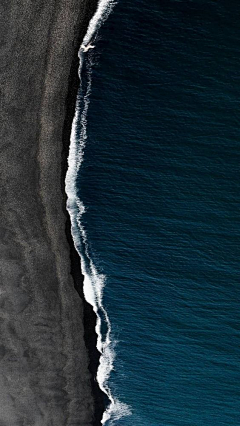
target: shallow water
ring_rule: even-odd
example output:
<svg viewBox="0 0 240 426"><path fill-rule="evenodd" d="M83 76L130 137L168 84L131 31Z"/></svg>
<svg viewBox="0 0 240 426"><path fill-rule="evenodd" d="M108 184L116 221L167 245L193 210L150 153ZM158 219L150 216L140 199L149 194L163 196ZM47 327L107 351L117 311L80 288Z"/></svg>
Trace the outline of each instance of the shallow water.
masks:
<svg viewBox="0 0 240 426"><path fill-rule="evenodd" d="M79 194L87 210L81 219L88 237L89 253L98 271L106 276L103 302L112 324L112 339L117 341L115 365L109 383L113 395L131 407L132 415L109 423L116 425L163 426L239 425L240 382L239 242L240 224L238 207L240 191L239 174L239 141L240 133L238 115L240 92L240 31L238 18L240 6L231 7L226 1L213 2L173 1L121 0L99 32L97 46L90 54L94 63L92 71L92 91L89 104L87 132L88 136L83 162L78 177ZM87 77L83 69L83 84Z"/></svg>

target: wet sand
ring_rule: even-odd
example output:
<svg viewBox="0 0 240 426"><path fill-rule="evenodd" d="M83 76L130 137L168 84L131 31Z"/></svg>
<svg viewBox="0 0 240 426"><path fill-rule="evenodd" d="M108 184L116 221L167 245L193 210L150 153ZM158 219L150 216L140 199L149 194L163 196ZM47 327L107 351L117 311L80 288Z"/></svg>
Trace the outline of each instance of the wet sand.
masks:
<svg viewBox="0 0 240 426"><path fill-rule="evenodd" d="M3 21L1 25L2 44L1 53L1 143L0 168L1 190L0 222L0 426L99 425L103 409L103 396L94 380L99 356L96 350L95 316L82 297L82 279L79 260L72 243L69 219L65 208L66 198L64 186L71 126L78 84L77 68L78 64L77 52L87 27L88 21L96 7L96 2L74 0L24 1L3 1L2 11Z"/></svg>

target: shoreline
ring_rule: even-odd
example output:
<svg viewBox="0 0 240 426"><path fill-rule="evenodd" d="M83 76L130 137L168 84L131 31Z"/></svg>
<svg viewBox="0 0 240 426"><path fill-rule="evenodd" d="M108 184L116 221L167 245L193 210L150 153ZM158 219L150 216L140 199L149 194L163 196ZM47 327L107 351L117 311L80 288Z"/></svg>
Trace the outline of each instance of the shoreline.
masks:
<svg viewBox="0 0 240 426"><path fill-rule="evenodd" d="M0 254L0 329L0 377L1 387L0 404L2 408L0 423L16 426L20 423L24 425L32 424L60 426L70 426L78 424L82 426L100 426L103 412L106 407L106 396L100 390L95 378L100 356L96 347L96 316L83 297L82 276L79 257L74 247L70 227L70 218L66 209L65 179L71 128L75 110L76 96L79 85L78 70L78 49L87 30L89 20L97 8L97 1L83 1L80 5L77 0L51 0L47 3L41 0L36 3L12 0L4 5L2 72L0 78L2 97L1 161Z"/></svg>
<svg viewBox="0 0 240 426"><path fill-rule="evenodd" d="M97 349L97 334L95 330L96 322L97 317L93 310L93 308L85 299L83 291L83 283L84 277L81 268L81 259L74 245L73 238L71 232L71 222L69 214L66 207L67 196L65 190L65 178L68 167L67 163L70 143L70 137L75 110L78 90L79 90L80 81L78 73L79 67L79 62L78 53L86 31L81 31L79 35L69 77L69 85L66 103L66 112L63 130L62 170L62 182L63 204L64 213L66 214L66 235L70 249L71 267L71 273L73 277L74 286L80 298L82 299L84 308L84 337L87 350L89 354L89 369L91 376L91 384L95 402L95 419L92 426L97 426L101 424L101 420L104 412L109 402L107 396L101 391L95 378L99 364L100 354ZM95 0L96 8L92 7L92 16L96 9L98 1Z"/></svg>

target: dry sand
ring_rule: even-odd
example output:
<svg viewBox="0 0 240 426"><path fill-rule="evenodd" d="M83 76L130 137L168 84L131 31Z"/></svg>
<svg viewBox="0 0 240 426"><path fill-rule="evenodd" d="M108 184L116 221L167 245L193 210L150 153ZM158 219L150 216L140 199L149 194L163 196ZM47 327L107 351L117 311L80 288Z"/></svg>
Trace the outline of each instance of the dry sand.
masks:
<svg viewBox="0 0 240 426"><path fill-rule="evenodd" d="M85 0L34 0L6 0L2 2L1 45L1 133L0 176L1 182L0 229L0 426L26 426L99 425L103 407L103 397L93 377L99 360L95 349L96 337L94 333L95 318L90 308L79 296L73 285L82 293L79 260L73 247L69 229L69 222L65 208L64 179L71 124L73 117L77 84L77 50L87 27L88 21L96 5Z"/></svg>

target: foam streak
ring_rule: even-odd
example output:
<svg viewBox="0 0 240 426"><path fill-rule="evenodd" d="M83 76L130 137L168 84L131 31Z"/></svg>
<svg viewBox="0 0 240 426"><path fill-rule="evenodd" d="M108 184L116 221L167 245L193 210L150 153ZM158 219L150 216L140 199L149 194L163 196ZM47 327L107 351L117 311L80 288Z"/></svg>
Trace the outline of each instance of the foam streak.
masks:
<svg viewBox="0 0 240 426"><path fill-rule="evenodd" d="M86 231L82 223L82 216L85 212L85 208L82 202L77 195L77 178L79 170L83 161L85 147L87 139L87 116L90 100L92 76L92 62L93 54L86 48L95 36L102 23L107 19L115 4L113 0L100 0L95 14L91 20L79 52L80 65L79 66L79 76L81 82L81 74L84 61L86 61L86 68L87 82L85 90L81 83L77 98L76 105L75 114L72 125L68 162L68 170L66 175L65 186L67 197L67 207L71 220L71 230L75 246L80 256L82 272L84 277L83 290L86 301L91 304L97 317L96 325L97 341L97 348L100 353L99 367L97 373L97 379L100 389L108 396L110 403L103 415L102 421L102 425L113 425L115 421L124 416L131 414L129 407L113 396L109 387L108 382L109 377L112 370L115 356L114 347L116 342L112 341L111 330L111 324L107 312L104 307L102 301L105 282L105 277L98 272L90 256ZM101 333L102 324L103 320L107 329L105 336Z"/></svg>

